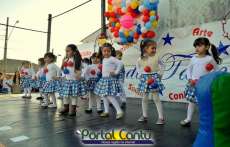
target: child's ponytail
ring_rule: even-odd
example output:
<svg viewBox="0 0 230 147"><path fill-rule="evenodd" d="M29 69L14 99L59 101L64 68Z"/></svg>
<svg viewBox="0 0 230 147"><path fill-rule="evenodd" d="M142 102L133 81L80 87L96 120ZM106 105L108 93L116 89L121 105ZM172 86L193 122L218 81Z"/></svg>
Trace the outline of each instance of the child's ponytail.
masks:
<svg viewBox="0 0 230 147"><path fill-rule="evenodd" d="M221 64L222 63L222 59L219 57L219 53L215 45L211 44L210 43L211 51L212 55L217 64Z"/></svg>
<svg viewBox="0 0 230 147"><path fill-rule="evenodd" d="M71 50L72 50L74 54L73 53L73 58L74 62L75 70L80 70L81 69L81 65L82 59L81 55L76 45L74 44L70 44L66 47L71 48Z"/></svg>

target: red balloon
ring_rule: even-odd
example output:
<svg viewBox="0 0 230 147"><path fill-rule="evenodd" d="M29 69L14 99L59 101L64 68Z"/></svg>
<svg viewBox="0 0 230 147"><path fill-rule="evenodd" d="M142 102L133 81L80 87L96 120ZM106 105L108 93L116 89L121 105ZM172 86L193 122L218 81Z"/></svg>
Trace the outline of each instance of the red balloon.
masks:
<svg viewBox="0 0 230 147"><path fill-rule="evenodd" d="M109 12L105 12L104 15L106 17L110 17L110 13Z"/></svg>
<svg viewBox="0 0 230 147"><path fill-rule="evenodd" d="M133 10L130 5L127 10L128 12L133 13Z"/></svg>
<svg viewBox="0 0 230 147"><path fill-rule="evenodd" d="M116 17L116 13L114 12L110 12L110 17Z"/></svg>
<svg viewBox="0 0 230 147"><path fill-rule="evenodd" d="M97 74L96 73L96 72L93 68L93 71L92 69L90 73L93 75Z"/></svg>
<svg viewBox="0 0 230 147"><path fill-rule="evenodd" d="M144 9L142 13L146 16L150 17L148 16L150 16L150 11L148 9Z"/></svg>
<svg viewBox="0 0 230 147"><path fill-rule="evenodd" d="M136 33L134 33L134 37L135 39L139 39L139 35L136 31Z"/></svg>
<svg viewBox="0 0 230 147"><path fill-rule="evenodd" d="M158 14L156 17L156 20L159 20L160 16Z"/></svg>
<svg viewBox="0 0 230 147"><path fill-rule="evenodd" d="M108 4L112 5L112 0L108 0Z"/></svg>
<svg viewBox="0 0 230 147"><path fill-rule="evenodd" d="M115 27L114 30L116 32L118 32L120 29L120 27Z"/></svg>
<svg viewBox="0 0 230 147"><path fill-rule="evenodd" d="M150 20L149 16L145 16L144 15L143 20L145 23L149 21Z"/></svg>
<svg viewBox="0 0 230 147"><path fill-rule="evenodd" d="M115 30L115 27L113 27L109 30L112 32L116 31Z"/></svg>
<svg viewBox="0 0 230 147"><path fill-rule="evenodd" d="M146 38L147 36L147 34L146 33L142 33L142 38Z"/></svg>
<svg viewBox="0 0 230 147"><path fill-rule="evenodd" d="M139 15L134 12L130 13L131 16L135 18L138 17L138 16Z"/></svg>
<svg viewBox="0 0 230 147"><path fill-rule="evenodd" d="M151 67L149 66L145 66L144 69L144 71L148 73L151 72Z"/></svg>
<svg viewBox="0 0 230 147"><path fill-rule="evenodd" d="M151 78L147 80L147 84L150 85L151 85L156 81L152 78Z"/></svg>
<svg viewBox="0 0 230 147"><path fill-rule="evenodd" d="M117 12L120 16L125 14L123 13L121 8L117 8L116 12L117 10Z"/></svg>
<svg viewBox="0 0 230 147"><path fill-rule="evenodd" d="M210 63L205 66L205 67L208 72L212 71L214 69L214 65Z"/></svg>
<svg viewBox="0 0 230 147"><path fill-rule="evenodd" d="M114 34L114 37L118 38L119 36L119 32L117 30Z"/></svg>
<svg viewBox="0 0 230 147"><path fill-rule="evenodd" d="M150 38L154 38L156 35L156 33L152 31L148 31L147 33L147 37Z"/></svg>

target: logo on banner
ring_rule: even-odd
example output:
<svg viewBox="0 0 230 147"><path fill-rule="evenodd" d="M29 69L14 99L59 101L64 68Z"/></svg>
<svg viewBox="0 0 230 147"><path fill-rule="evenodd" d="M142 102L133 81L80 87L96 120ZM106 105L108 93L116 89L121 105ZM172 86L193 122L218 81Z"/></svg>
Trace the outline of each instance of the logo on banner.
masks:
<svg viewBox="0 0 230 147"><path fill-rule="evenodd" d="M131 145L153 145L155 144L155 140L153 138L153 134L150 132L149 132L142 130L134 131L130 131L126 129L119 129L103 130L103 129L96 131L91 130L87 129L76 130L76 134L81 138L82 144L87 145L116 145L122 144Z"/></svg>

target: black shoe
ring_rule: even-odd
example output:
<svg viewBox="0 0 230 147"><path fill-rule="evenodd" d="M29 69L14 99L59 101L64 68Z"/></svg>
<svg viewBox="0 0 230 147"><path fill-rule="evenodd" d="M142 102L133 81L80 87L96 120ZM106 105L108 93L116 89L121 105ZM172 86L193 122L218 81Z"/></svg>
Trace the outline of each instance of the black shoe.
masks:
<svg viewBox="0 0 230 147"><path fill-rule="evenodd" d="M92 109L86 109L85 112L89 114L90 113L92 113Z"/></svg>
<svg viewBox="0 0 230 147"><path fill-rule="evenodd" d="M98 115L99 114L103 113L103 110L97 110Z"/></svg>
<svg viewBox="0 0 230 147"><path fill-rule="evenodd" d="M187 122L183 120L180 122L180 125L183 127L190 127L191 126L191 122Z"/></svg>
<svg viewBox="0 0 230 147"><path fill-rule="evenodd" d="M35 99L40 101L44 99L43 97L38 97Z"/></svg>
<svg viewBox="0 0 230 147"><path fill-rule="evenodd" d="M22 98L27 98L27 96L22 96Z"/></svg>
<svg viewBox="0 0 230 147"><path fill-rule="evenodd" d="M28 96L25 98L30 99L32 98L32 96Z"/></svg>
<svg viewBox="0 0 230 147"><path fill-rule="evenodd" d="M121 107L123 109L127 108L126 107L126 102L122 102Z"/></svg>

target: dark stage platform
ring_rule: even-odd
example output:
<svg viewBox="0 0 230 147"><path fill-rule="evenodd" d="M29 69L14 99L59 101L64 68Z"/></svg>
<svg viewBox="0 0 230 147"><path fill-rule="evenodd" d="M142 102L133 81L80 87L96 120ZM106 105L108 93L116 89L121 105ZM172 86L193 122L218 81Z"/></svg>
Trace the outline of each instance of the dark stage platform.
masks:
<svg viewBox="0 0 230 147"><path fill-rule="evenodd" d="M10 98L0 98L0 144L4 144L8 147L80 147L82 146L79 139L75 133L76 129L88 128L91 129L101 129L122 128L126 128L130 130L139 130L137 129L151 130L154 134L156 141L155 147L191 147L195 138L198 127L198 117L196 112L191 128L184 128L180 127L179 122L186 116L186 105L184 104L164 103L164 107L166 116L166 124L163 126L158 126L154 124L157 119L155 104L153 108L153 101L149 105L149 111L150 118L147 124L138 123L137 121L141 113L141 103L140 99L135 99L129 98L124 118L120 120L115 120L115 117L112 113L109 118L100 118L96 112L92 114L85 114L84 109L86 108L85 101L81 101L80 107L76 118L66 117L59 116L58 112L54 109L41 109L36 100L24 100L19 97ZM28 140L21 141L23 138ZM110 112L114 113L114 109Z"/></svg>

